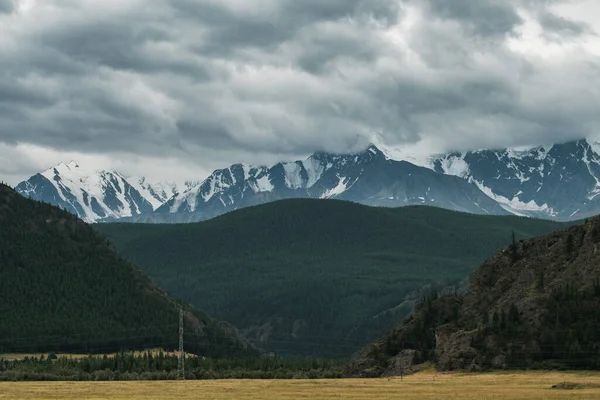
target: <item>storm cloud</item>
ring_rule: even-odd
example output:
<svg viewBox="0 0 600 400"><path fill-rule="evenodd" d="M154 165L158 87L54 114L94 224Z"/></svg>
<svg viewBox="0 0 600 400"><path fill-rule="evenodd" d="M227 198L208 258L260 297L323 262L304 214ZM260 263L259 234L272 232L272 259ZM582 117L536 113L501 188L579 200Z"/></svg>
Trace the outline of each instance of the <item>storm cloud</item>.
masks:
<svg viewBox="0 0 600 400"><path fill-rule="evenodd" d="M75 155L122 167L128 172L188 179L233 162L265 163L302 156L318 150L349 151L365 146L375 134L392 145L426 144L434 151L547 143L600 134L600 44L597 27L584 18L596 7L588 1L528 0L129 0L0 0L0 176L14 183L57 159ZM48 156L23 159L24 149L33 149Z"/></svg>

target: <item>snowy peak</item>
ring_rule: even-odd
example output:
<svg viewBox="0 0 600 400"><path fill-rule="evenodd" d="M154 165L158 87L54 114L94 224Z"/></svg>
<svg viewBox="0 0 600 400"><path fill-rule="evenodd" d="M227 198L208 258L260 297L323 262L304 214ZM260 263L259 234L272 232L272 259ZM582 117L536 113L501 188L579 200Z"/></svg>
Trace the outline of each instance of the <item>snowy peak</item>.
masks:
<svg viewBox="0 0 600 400"><path fill-rule="evenodd" d="M281 163L271 166L252 166L237 164L225 169L217 170L199 185L175 197L156 211L162 214L194 213L198 219L205 219L240 208L286 198L303 198L340 199L372 205L381 205L390 207L417 204L426 204L475 213L506 213L496 203L480 192L476 186L453 177L438 174L431 169L417 166L405 161L393 160L375 145L370 145L364 151L348 154L336 154L318 151L306 159Z"/></svg>
<svg viewBox="0 0 600 400"><path fill-rule="evenodd" d="M149 184L144 178L126 178L117 172L102 170L98 171L84 167L75 160L68 163L62 163L30 178L17 186L16 190L26 197L56 205L78 216L88 222L94 222L105 219L118 219L152 212L169 198L175 194L175 187Z"/></svg>
<svg viewBox="0 0 600 400"><path fill-rule="evenodd" d="M273 184L272 184L266 167L256 167L244 164L236 164L227 168L214 171L210 176L203 181L175 196L156 211L161 212L196 212L202 204L209 204L213 207L220 208L225 208L233 205L236 198L243 198L247 192L258 193L269 192L273 190Z"/></svg>
<svg viewBox="0 0 600 400"><path fill-rule="evenodd" d="M485 150L462 153L454 153L438 157L434 162L434 169L440 173L457 176L474 183L487 195L499 203L505 209L513 214L566 220L586 217L600 212L599 205L593 201L600 192L600 156L586 139L572 142L537 147L496 150Z"/></svg>
<svg viewBox="0 0 600 400"><path fill-rule="evenodd" d="M378 136L374 135L372 138L370 148L372 147L376 150L384 155L388 160L399 161L404 161L422 167L433 169L434 156L427 148L427 146L416 144L410 144L399 146L391 146L386 143Z"/></svg>
<svg viewBox="0 0 600 400"><path fill-rule="evenodd" d="M518 148L467 151L432 156L413 146L394 147L383 144L377 138L363 151L347 154L317 152L306 159L279 163L271 166L256 166L237 164L215 171L204 180L179 186L169 183L152 183L141 177L125 177L117 172L89 170L75 161L60 164L30 178L15 188L23 195L60 206L90 222L140 216L144 222L188 222L206 219L237 209L286 198L317 198L346 200L374 206L396 207L410 205L429 205L472 213L489 214L510 214L566 220L580 219L600 213L600 143L583 140L566 143Z"/></svg>
<svg viewBox="0 0 600 400"><path fill-rule="evenodd" d="M152 206L154 211L161 206L171 198L179 193L178 185L168 182L160 182L154 183L148 182L145 177L131 177L126 180L131 186L139 192L141 196L145 198ZM186 187L191 184L193 183L186 183Z"/></svg>

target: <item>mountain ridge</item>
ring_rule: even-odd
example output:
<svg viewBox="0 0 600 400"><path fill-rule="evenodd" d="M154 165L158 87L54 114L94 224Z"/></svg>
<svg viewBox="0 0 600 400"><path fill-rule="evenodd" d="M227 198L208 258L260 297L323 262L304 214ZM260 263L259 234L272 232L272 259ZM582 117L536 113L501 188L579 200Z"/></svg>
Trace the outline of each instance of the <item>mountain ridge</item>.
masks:
<svg viewBox="0 0 600 400"><path fill-rule="evenodd" d="M271 167L253 167L238 163L228 168L216 171L198 186L171 199L155 212L160 213L196 213L215 216L239 208L287 198L323 198L353 201L361 204L391 207L425 204L477 214L507 214L504 210L478 190L476 186L454 177L437 174L433 170L402 161L392 160L372 144L363 152L337 155L321 152L317 152L305 160L276 164Z"/></svg>
<svg viewBox="0 0 600 400"><path fill-rule="evenodd" d="M31 199L48 203L59 207L78 216L86 222L95 222L105 219L118 219L151 213L169 199L180 191L178 185L164 182L160 183L152 183L143 177L126 177L118 172L114 171L86 169L74 160L68 163L61 163L33 176L15 187L17 192ZM194 182L186 182L184 188L194 185Z"/></svg>
<svg viewBox="0 0 600 400"><path fill-rule="evenodd" d="M513 149L473 151L461 153L452 153L434 159L434 168L437 172L458 176L474 183L491 198L495 199L505 210L517 215L551 218L562 220L586 218L600 213L600 154L598 145L584 140L579 141L536 147L527 150L517 151Z"/></svg>
<svg viewBox="0 0 600 400"><path fill-rule="evenodd" d="M202 181L188 183L181 188L168 184L153 185L144 178L124 178L119 173L102 172L108 177L97 182L122 182L121 186L108 184L109 191L90 197L95 204L84 204L91 189L78 184L65 185L71 178L63 176L55 167L20 184L16 189L23 195L55 204L84 217L89 222L113 222L176 223L202 221L241 208L289 198L327 198L351 201L367 205L394 207L413 205L429 205L477 214L507 215L511 214L564 221L582 219L600 213L600 147L597 143L582 140L547 146L494 150L478 150L427 156L417 155L376 142L364 150L349 154L318 152L303 160L283 162L270 166L256 166L236 164L215 171ZM123 196L119 189L129 194Z"/></svg>

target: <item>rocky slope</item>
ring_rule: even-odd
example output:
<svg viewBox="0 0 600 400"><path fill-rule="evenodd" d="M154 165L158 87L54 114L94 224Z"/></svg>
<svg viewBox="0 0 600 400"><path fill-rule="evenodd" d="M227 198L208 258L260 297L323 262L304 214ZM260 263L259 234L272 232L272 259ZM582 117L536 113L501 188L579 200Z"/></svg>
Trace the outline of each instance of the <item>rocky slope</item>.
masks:
<svg viewBox="0 0 600 400"><path fill-rule="evenodd" d="M381 340L368 347L352 363L348 370L349 376L377 376L408 371L417 364L427 361L435 362L440 370L469 369L539 367L551 367L600 369L598 350L600 343L600 217L579 225L538 238L520 241L498 253L474 272L466 295L431 296L425 299L412 316Z"/></svg>

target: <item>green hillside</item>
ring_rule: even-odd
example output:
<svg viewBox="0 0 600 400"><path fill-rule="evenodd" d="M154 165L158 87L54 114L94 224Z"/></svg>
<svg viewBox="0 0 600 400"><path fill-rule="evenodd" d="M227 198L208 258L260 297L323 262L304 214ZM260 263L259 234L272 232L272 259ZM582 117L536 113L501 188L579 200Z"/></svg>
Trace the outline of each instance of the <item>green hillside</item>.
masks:
<svg viewBox="0 0 600 400"><path fill-rule="evenodd" d="M471 276L469 287L464 295L447 294L440 297L433 292L419 305L411 316L355 357L345 373L351 377L371 377L400 375L418 370L421 363L427 362L434 363L439 370L467 369L473 371L493 369L600 369L600 251L600 218L594 218L582 225L575 226L543 236L520 241L497 253L478 268Z"/></svg>
<svg viewBox="0 0 600 400"><path fill-rule="evenodd" d="M136 267L119 257L107 241L74 216L51 206L23 198L7 186L0 185L0 352L27 352L50 351L103 353L129 349L151 348L159 346L172 349L177 345L179 306L169 298ZM225 356L255 353L231 326L214 320L201 311L186 306L185 319L187 351L209 356Z"/></svg>
<svg viewBox="0 0 600 400"><path fill-rule="evenodd" d="M212 220L196 224L166 225L106 224L95 227L113 241L122 254L139 264L150 276L170 293L232 323L263 347L282 353L330 356L348 356L404 318L421 296L421 289L428 284L456 285L495 251L510 243L513 229L518 238L540 235L562 227L554 222L514 217L478 216L425 207L411 207L395 209L373 208L346 202L318 200L287 200L236 211Z"/></svg>

